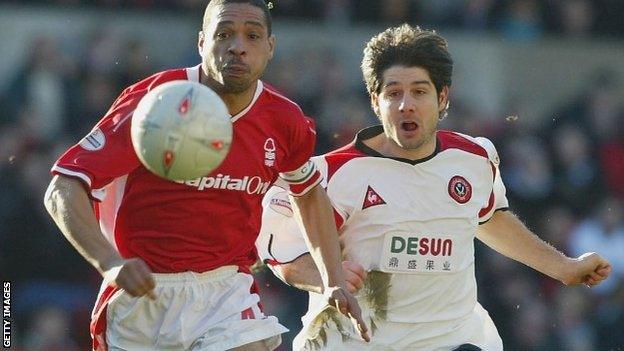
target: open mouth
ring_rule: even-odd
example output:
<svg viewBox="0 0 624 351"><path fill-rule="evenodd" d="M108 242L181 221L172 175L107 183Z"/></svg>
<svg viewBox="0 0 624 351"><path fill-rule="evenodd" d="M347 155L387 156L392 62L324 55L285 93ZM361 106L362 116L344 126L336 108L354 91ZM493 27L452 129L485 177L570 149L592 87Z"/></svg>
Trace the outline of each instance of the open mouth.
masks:
<svg viewBox="0 0 624 351"><path fill-rule="evenodd" d="M401 123L401 129L405 131L416 131L419 127L417 123L415 122L410 121L406 121Z"/></svg>

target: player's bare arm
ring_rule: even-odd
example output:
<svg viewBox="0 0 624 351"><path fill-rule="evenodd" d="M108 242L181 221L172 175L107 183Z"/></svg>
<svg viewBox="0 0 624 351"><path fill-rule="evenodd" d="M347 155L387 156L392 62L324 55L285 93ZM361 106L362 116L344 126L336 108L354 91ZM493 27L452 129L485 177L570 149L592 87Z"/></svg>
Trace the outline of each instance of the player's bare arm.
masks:
<svg viewBox="0 0 624 351"><path fill-rule="evenodd" d="M272 266L272 269L276 275L286 283L299 289L320 294L323 294L323 283L319 272L310 253L298 257L293 261L288 263ZM351 261L342 261L342 267L345 278L347 290L353 294L360 290L363 286L367 274L362 265Z"/></svg>
<svg viewBox="0 0 624 351"><path fill-rule="evenodd" d="M363 338L368 341L367 327L362 318L360 308L356 300L347 290L345 279L341 266L341 253L330 201L325 191L319 184L302 196L291 198L294 213L298 223L303 230L304 236L312 257L318 268L324 288L324 293L327 297L329 303L333 305L342 313L351 317Z"/></svg>
<svg viewBox="0 0 624 351"><path fill-rule="evenodd" d="M569 258L555 248L542 240L532 232L512 213L508 211L497 211L489 221L479 226L476 237L487 245L502 254L517 261L521 262L534 269L562 282L567 285L584 284L591 287L598 284L609 276L611 269L611 265L606 259L595 253L587 253L577 258Z"/></svg>
<svg viewBox="0 0 624 351"><path fill-rule="evenodd" d="M147 295L153 299L152 291L155 285L149 267L139 258L124 260L110 243L106 239L102 233L92 208L90 200L82 183L78 180L68 177L56 175L52 180L46 192L44 201L46 208L67 239L88 262L92 265L112 284L125 290L133 296L140 296Z"/></svg>

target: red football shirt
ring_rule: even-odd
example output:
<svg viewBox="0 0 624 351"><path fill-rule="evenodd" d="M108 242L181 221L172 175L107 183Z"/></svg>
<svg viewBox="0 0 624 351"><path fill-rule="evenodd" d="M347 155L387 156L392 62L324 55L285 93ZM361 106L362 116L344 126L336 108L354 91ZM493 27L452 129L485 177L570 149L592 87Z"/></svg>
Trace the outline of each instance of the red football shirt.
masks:
<svg viewBox="0 0 624 351"><path fill-rule="evenodd" d="M61 156L52 169L53 173L78 178L85 183L94 201L96 214L103 232L124 258L140 257L156 272L166 273L188 271L202 272L226 265L248 266L257 260L254 242L260 229L261 201L264 194L280 175L290 184L290 191L295 195L303 194L320 182L320 174L309 161L314 149L315 133L312 125L297 105L259 81L253 100L247 108L232 118L234 135L230 152L222 164L211 173L194 181L176 182L161 179L142 166L132 147L130 129L133 112L141 98L154 87L171 80L185 80L200 81L200 66L171 70L159 73L125 89L91 133Z"/></svg>

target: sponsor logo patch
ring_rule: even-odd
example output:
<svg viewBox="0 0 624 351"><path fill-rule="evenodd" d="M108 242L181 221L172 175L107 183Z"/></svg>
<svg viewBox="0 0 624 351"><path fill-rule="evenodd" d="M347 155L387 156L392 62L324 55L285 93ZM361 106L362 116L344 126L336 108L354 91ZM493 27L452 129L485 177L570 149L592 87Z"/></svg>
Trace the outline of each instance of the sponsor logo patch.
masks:
<svg viewBox="0 0 624 351"><path fill-rule="evenodd" d="M93 130L92 129L91 133L84 138L80 141L79 146L88 151L96 151L100 150L105 146L106 140L104 133L98 128L97 128Z"/></svg>
<svg viewBox="0 0 624 351"><path fill-rule="evenodd" d="M363 209L378 205L386 204L386 203L376 191L369 185L365 196L362 208Z"/></svg>
<svg viewBox="0 0 624 351"><path fill-rule="evenodd" d="M457 254L453 255L454 253L453 247L454 243L453 238L446 236L429 235L423 234L400 232L393 232L385 234L383 248L380 257L380 267L382 271L392 273L440 273L451 272L457 269L459 263Z"/></svg>
<svg viewBox="0 0 624 351"><path fill-rule="evenodd" d="M273 197L270 201L269 206L272 210L287 217L291 217L293 216L293 212L290 201L287 200L282 198L277 197Z"/></svg>
<svg viewBox="0 0 624 351"><path fill-rule="evenodd" d="M229 175L218 174L216 177L203 177L187 181L176 181L176 183L183 184L196 188L200 191L203 191L207 189L215 189L241 191L251 195L260 195L266 193L271 184L269 181L265 181L259 176L245 176L241 178L234 178Z"/></svg>

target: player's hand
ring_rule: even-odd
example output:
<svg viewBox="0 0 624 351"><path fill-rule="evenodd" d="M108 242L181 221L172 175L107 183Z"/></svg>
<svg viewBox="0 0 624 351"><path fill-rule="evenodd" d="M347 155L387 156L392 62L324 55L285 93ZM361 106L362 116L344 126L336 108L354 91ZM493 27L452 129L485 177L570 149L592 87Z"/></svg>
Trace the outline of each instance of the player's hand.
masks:
<svg viewBox="0 0 624 351"><path fill-rule="evenodd" d="M355 262L349 261L342 261L342 268L345 276L346 284L347 289L349 293L354 294L362 288L365 280L367 276L367 273L363 267L363 266Z"/></svg>
<svg viewBox="0 0 624 351"><path fill-rule="evenodd" d="M345 288L339 287L327 287L324 292L327 302L343 314L349 317L351 321L360 334L360 336L367 342L371 341L368 335L368 329L361 315L361 309L356 299Z"/></svg>
<svg viewBox="0 0 624 351"><path fill-rule="evenodd" d="M609 262L598 254L592 252L590 253L586 253L573 260L569 267L568 274L561 280L564 284L569 285L584 284L589 287L591 287L599 284L611 274L611 266Z"/></svg>
<svg viewBox="0 0 624 351"><path fill-rule="evenodd" d="M155 300L155 295L153 291L155 287L155 282L150 269L145 262L138 258L132 258L115 262L103 274L104 278L110 285L121 288L134 297L148 296L150 299Z"/></svg>

